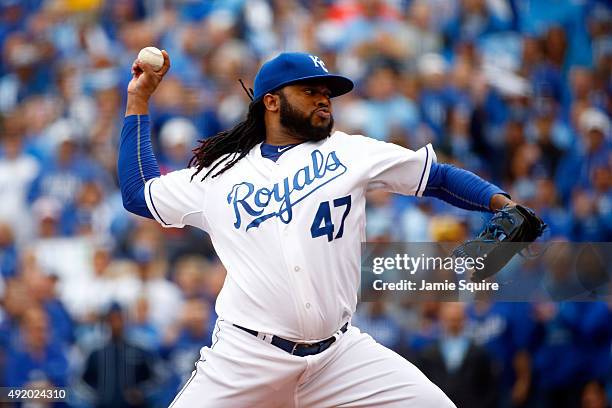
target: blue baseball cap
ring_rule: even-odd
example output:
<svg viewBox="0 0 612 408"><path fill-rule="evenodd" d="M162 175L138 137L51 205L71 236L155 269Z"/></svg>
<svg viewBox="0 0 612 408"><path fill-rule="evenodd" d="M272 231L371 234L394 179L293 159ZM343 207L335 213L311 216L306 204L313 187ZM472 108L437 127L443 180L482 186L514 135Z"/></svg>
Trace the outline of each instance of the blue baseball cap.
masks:
<svg viewBox="0 0 612 408"><path fill-rule="evenodd" d="M288 85L305 80L314 79L318 79L327 84L331 92L332 97L340 96L351 91L354 86L353 82L348 78L338 75L330 74L323 61L317 56L305 53L291 52L293 53L282 53L262 65L255 78L254 83L254 101L258 101L266 94Z"/></svg>

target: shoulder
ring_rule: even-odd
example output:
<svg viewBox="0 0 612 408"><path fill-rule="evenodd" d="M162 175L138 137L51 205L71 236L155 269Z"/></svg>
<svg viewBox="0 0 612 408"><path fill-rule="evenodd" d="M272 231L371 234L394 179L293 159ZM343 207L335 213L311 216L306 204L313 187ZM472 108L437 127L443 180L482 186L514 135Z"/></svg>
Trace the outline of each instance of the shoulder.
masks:
<svg viewBox="0 0 612 408"><path fill-rule="evenodd" d="M338 131L333 132L328 141L335 147L343 148L349 150L354 150L360 152L367 153L363 151L364 147L374 144L379 143L377 140L360 134L349 134L344 132Z"/></svg>
<svg viewBox="0 0 612 408"><path fill-rule="evenodd" d="M202 169L198 174L197 167L187 167L185 168L171 171L161 175L160 178L176 179L180 178L181 179L187 179L191 180L193 177L194 181L197 177L196 175L202 175L206 174L206 168Z"/></svg>
<svg viewBox="0 0 612 408"><path fill-rule="evenodd" d="M330 140L339 141L343 141L349 139L353 140L364 139L370 139L365 136L356 134L348 134L344 132L337 130L330 135Z"/></svg>
<svg viewBox="0 0 612 408"><path fill-rule="evenodd" d="M190 192L202 191L210 178L208 176L204 181L203 179L207 172L207 169L205 168L198 172L197 167L188 167L186 168L172 171L155 178L149 179L145 185L145 195L151 193L151 192L159 194L172 191L177 192L177 191Z"/></svg>
<svg viewBox="0 0 612 408"><path fill-rule="evenodd" d="M365 157L369 157L373 154L389 154L393 155L420 152L424 155L431 152L434 157L433 147L429 144L416 151L407 148L394 143L389 142L358 134L349 134L339 131L335 131L330 137L330 141L334 147L344 150L348 150Z"/></svg>
<svg viewBox="0 0 612 408"><path fill-rule="evenodd" d="M227 154L217 159L208 166L202 167L201 169L196 165L172 171L167 173L161 177L168 176L171 178L187 180L195 182L199 182L199 184L206 184L218 179L211 177L223 169L227 161L228 161L235 157L233 152L232 154ZM228 172L232 170L245 160L239 160ZM252 151L247 154L247 156L252 155ZM204 177L208 174L208 177Z"/></svg>

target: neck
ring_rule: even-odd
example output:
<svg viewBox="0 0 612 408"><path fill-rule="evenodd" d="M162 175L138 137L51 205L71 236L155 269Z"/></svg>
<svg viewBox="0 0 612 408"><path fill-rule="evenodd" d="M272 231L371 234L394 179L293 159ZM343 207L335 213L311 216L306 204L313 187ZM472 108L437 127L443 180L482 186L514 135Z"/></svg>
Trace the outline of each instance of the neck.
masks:
<svg viewBox="0 0 612 408"><path fill-rule="evenodd" d="M284 133L278 134L280 133L271 134L267 133L265 143L272 145L282 146L286 145L302 143L304 140L298 138L291 135L292 134Z"/></svg>
<svg viewBox="0 0 612 408"><path fill-rule="evenodd" d="M276 124L272 124L266 123L266 136L265 143L272 145L276 145L280 146L300 143L304 141L304 140L297 137L291 132L284 128L280 123Z"/></svg>

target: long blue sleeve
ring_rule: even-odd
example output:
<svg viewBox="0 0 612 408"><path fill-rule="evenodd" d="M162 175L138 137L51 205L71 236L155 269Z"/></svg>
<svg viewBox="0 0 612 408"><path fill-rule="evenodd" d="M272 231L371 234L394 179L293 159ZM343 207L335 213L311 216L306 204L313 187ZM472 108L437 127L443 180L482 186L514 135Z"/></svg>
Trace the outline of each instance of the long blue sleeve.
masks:
<svg viewBox="0 0 612 408"><path fill-rule="evenodd" d="M129 211L135 214L152 219L154 218L147 207L144 192L144 188L146 181L160 176L160 170L154 154L150 138L150 125L148 115L132 115L125 118L119 143L118 162L118 178L124 207Z"/></svg>
<svg viewBox="0 0 612 408"><path fill-rule="evenodd" d="M439 164L434 162L431 167L428 180L427 186L423 194L425 196L435 197L458 207L469 210L486 211L490 211L490 201L493 195L498 194L510 196L498 187L482 179L478 176L466 170L457 168L448 164Z"/></svg>

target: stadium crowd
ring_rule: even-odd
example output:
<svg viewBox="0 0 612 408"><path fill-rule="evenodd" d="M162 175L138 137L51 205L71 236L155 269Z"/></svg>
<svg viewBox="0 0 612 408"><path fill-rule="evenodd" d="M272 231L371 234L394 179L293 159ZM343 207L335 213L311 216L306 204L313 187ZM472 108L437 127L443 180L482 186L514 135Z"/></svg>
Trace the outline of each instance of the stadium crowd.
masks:
<svg viewBox="0 0 612 408"><path fill-rule="evenodd" d="M193 368L201 346L209 345L215 319L214 300L226 277L207 235L194 229L164 230L152 221L133 216L123 209L116 179L116 155L132 61L143 46L154 45L169 52L173 66L151 102L152 137L163 173L186 166L196 141L233 125L244 116L249 102L237 79L250 83L260 63L281 50L306 50L320 56L329 67L356 80L356 91L334 101L336 128L416 149L431 141L441 162L452 162L500 185L518 201L534 208L550 226L545 239L585 242L612 241L612 8L606 0L0 0L0 385L14 387L50 385L69 388L69 405L79 407L166 406ZM361 304L353 323L415 363L461 407L607 407L612 390L612 302L459 303L406 302L396 305L381 301ZM425 242L458 239L478 232L487 214L460 211L433 199L414 199L373 191L368 199L368 240Z"/></svg>

